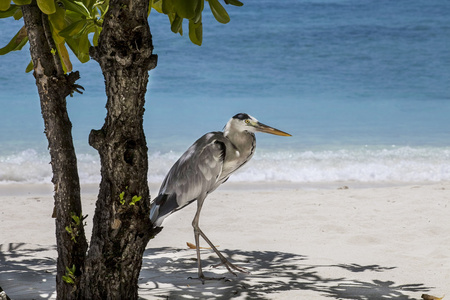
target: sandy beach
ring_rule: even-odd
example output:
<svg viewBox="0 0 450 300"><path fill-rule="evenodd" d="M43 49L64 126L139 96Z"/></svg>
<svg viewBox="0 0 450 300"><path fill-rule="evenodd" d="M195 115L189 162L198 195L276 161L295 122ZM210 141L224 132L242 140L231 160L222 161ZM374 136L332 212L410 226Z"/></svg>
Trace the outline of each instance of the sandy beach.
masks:
<svg viewBox="0 0 450 300"><path fill-rule="evenodd" d="M211 250L201 250L206 275L223 274L228 280L202 283L187 278L196 275L195 251L186 247L186 242L194 243L191 223L196 207L192 205L172 215L164 224L164 230L148 244L140 277L140 298L146 299L421 299L422 293L437 296L450 295L450 211L449 182L401 185L362 185L349 183L321 185L295 184L253 184L249 186L229 182L209 196L203 209L200 224L202 229L219 249L238 265L248 269L250 273L233 276L220 267L215 269L207 267L219 261ZM51 185L20 185L0 185L0 285L12 299L54 299L55 252L54 221L51 217L53 201ZM82 188L84 214L89 214L86 233L90 234L97 189L94 184ZM151 190L154 196L159 188L151 185Z"/></svg>

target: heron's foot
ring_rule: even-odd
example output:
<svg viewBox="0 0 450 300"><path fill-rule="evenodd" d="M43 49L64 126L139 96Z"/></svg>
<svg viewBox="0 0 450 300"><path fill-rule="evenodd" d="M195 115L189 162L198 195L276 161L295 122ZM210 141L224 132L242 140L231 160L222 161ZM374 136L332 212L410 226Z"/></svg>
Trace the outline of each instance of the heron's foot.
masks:
<svg viewBox="0 0 450 300"><path fill-rule="evenodd" d="M229 272L236 276L238 275L232 270L234 270L242 273L249 274L251 273L246 269L242 267L237 266L225 259L225 260L218 264L211 266L214 268L216 268L223 265L226 267Z"/></svg>
<svg viewBox="0 0 450 300"><path fill-rule="evenodd" d="M203 283L201 284L205 284L205 281L209 281L216 280L218 281L223 280L227 281L226 277L207 277L202 274L198 277L188 277L188 279L197 280L199 280Z"/></svg>

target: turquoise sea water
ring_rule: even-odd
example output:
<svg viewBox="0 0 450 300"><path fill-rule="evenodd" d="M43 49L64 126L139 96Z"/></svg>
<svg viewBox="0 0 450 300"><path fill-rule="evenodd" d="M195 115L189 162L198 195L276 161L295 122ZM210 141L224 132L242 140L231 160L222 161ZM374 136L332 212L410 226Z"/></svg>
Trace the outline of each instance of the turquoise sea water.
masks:
<svg viewBox="0 0 450 300"><path fill-rule="evenodd" d="M178 156L200 136L209 131L221 130L230 117L239 112L249 113L263 122L293 134L290 138L258 134L257 151L252 162L231 178L235 180L261 181L321 182L340 181L376 182L397 181L405 182L450 180L450 24L448 20L450 1L328 0L288 1L262 0L258 1L244 1L245 5L239 8L227 6L232 20L226 25L217 23L208 11L204 16L204 39L201 47L191 44L187 36L181 37L172 33L166 17L153 11L149 18L156 52L159 57L157 69L151 71L146 103L145 128L149 146L150 164L149 181L160 182ZM48 182L51 174L38 98L33 76L23 72L31 57L26 50L0 57L0 182ZM68 100L82 181L93 183L99 180L98 156L87 142L89 131L103 126L105 98L102 74L95 61L84 64L74 63L74 69L80 71L82 78L78 81L87 91ZM5 45L21 26L21 21L0 20L0 45Z"/></svg>

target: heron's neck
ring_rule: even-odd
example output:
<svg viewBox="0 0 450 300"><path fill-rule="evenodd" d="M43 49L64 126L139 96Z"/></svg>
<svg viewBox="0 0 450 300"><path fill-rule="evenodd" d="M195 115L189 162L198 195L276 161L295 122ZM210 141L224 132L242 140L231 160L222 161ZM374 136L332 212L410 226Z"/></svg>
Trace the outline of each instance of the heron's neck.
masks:
<svg viewBox="0 0 450 300"><path fill-rule="evenodd" d="M253 133L245 131L244 132L234 131L224 131L224 136L229 142L226 148L226 152L224 164L222 172L222 178L228 178L229 175L250 160L253 155L255 149L256 141L255 136Z"/></svg>
<svg viewBox="0 0 450 300"><path fill-rule="evenodd" d="M245 155L245 154L249 155L253 150L255 142L255 136L253 133L246 131L226 131L225 130L224 135L234 146L238 151Z"/></svg>

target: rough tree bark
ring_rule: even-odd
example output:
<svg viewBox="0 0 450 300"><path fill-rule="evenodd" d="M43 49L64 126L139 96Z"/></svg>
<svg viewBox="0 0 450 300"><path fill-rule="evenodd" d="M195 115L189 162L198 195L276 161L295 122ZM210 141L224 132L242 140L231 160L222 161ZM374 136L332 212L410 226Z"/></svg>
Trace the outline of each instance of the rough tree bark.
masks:
<svg viewBox="0 0 450 300"><path fill-rule="evenodd" d="M58 257L57 262L57 293L59 298L66 298L77 297L77 291L73 292L73 288L79 283L70 284L63 281L62 277L66 272L66 267L71 268L75 266L75 276L79 276L84 266L87 244L82 223L77 225L73 217L82 219L82 210L80 196L80 188L75 151L73 146L71 130L72 126L66 108L66 97L76 89L75 81L79 78L78 72L64 75L58 55L52 54L52 49L56 49L49 28L47 16L41 12L34 1L31 5L21 6L30 44L30 51L34 67L34 74L38 89L50 155L53 174L54 194L55 207L54 211ZM66 227L70 229L71 233L67 232Z"/></svg>
<svg viewBox="0 0 450 300"><path fill-rule="evenodd" d="M88 142L99 152L101 163L101 173L102 177L94 219L94 226L88 255L82 280L83 299L137 299L137 285L142 262L143 253L149 240L154 234L149 218L150 200L147 178L148 166L147 147L143 127L143 120L145 96L148 79L148 71L156 67L156 56L152 54L153 49L151 33L147 20L149 0L111 0L97 47L91 49L91 56L100 64L105 80L107 99L107 115L103 127L99 130L92 130Z"/></svg>

